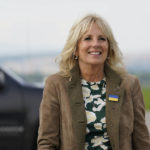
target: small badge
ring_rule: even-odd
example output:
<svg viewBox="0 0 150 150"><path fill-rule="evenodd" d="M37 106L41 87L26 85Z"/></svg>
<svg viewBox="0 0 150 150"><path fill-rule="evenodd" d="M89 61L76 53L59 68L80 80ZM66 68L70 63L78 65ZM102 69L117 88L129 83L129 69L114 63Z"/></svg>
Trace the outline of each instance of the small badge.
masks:
<svg viewBox="0 0 150 150"><path fill-rule="evenodd" d="M110 94L108 99L110 100L108 101L113 101L118 102L119 98L119 96L118 95L114 95Z"/></svg>

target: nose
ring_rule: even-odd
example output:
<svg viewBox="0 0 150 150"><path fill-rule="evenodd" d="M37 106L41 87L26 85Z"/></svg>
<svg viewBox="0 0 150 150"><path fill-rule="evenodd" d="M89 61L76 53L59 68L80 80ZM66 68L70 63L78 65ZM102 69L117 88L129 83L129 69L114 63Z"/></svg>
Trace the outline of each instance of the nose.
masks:
<svg viewBox="0 0 150 150"><path fill-rule="evenodd" d="M95 48L99 48L100 47L100 43L98 39L93 39L92 42L92 47Z"/></svg>

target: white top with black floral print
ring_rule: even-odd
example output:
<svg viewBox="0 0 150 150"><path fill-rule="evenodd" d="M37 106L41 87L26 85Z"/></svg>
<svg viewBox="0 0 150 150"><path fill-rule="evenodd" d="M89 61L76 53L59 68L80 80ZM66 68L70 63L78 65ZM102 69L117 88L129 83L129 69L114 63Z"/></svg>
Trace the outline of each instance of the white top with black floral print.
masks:
<svg viewBox="0 0 150 150"><path fill-rule="evenodd" d="M87 120L86 137L85 146L85 150L112 150L109 138L107 133L106 122L105 112L106 100L106 80L104 77L104 79L98 82L89 82L83 79L81 79L82 89L85 106Z"/></svg>

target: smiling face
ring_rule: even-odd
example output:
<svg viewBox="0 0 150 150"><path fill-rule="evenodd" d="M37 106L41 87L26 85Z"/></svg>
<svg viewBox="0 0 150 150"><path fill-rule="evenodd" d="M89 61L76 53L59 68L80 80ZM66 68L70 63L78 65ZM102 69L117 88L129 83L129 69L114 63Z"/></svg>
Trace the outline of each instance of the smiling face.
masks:
<svg viewBox="0 0 150 150"><path fill-rule="evenodd" d="M93 24L89 30L82 36L78 43L78 47L76 53L75 53L79 58L79 65L83 67L94 65L99 66L104 66L104 63L106 59L108 54L108 50L109 46L108 41L106 37L102 32L100 28L99 28L97 24L93 23Z"/></svg>

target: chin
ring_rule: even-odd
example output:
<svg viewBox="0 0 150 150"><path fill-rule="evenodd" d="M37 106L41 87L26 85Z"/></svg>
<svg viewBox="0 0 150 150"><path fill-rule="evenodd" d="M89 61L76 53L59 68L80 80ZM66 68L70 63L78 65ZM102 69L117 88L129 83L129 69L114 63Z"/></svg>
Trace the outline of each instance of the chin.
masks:
<svg viewBox="0 0 150 150"><path fill-rule="evenodd" d="M92 62L89 64L94 65L101 65L99 66L104 65L104 62Z"/></svg>

